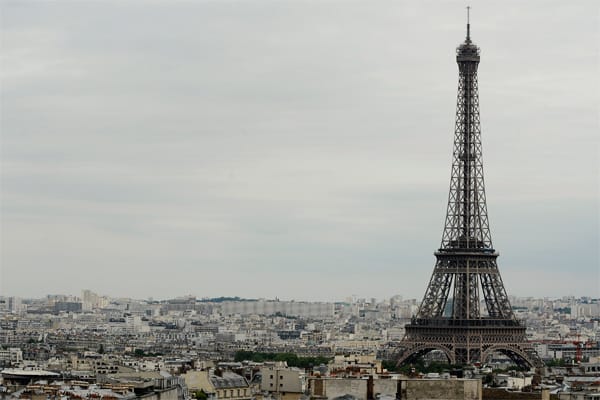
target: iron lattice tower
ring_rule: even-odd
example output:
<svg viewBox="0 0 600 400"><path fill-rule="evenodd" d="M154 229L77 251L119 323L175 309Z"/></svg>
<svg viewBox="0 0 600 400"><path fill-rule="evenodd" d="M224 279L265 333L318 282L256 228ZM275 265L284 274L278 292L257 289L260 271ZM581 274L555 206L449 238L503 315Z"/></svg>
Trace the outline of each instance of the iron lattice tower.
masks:
<svg viewBox="0 0 600 400"><path fill-rule="evenodd" d="M435 254L436 264L424 297L416 315L406 327L405 337L400 344L401 350L397 364L406 364L433 350L442 350L451 364L467 364L484 361L495 352L503 353L522 366L541 366L542 362L526 339L525 326L515 317L510 304L497 265L498 253L494 250L489 227L484 183L477 74L481 50L471 41L468 21L466 40L457 49L456 59L459 67L459 76L452 167L446 219L440 248Z"/></svg>

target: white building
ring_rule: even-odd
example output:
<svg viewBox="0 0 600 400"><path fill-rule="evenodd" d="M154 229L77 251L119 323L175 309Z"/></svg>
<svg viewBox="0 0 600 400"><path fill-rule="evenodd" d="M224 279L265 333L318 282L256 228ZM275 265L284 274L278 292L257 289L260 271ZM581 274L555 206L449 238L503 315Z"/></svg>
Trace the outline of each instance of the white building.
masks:
<svg viewBox="0 0 600 400"><path fill-rule="evenodd" d="M571 307L571 316L574 318L585 318L585 317L589 318L600 317L600 303L589 303L585 304L573 304Z"/></svg>
<svg viewBox="0 0 600 400"><path fill-rule="evenodd" d="M312 302L278 301L271 301L259 300L257 301L236 301L224 302L221 306L221 313L224 315L232 315L236 314L243 315L271 315L279 313L287 316L310 317L334 317L334 303Z"/></svg>
<svg viewBox="0 0 600 400"><path fill-rule="evenodd" d="M0 364L6 364L15 365L23 361L23 354L21 348L15 348L1 349L0 347Z"/></svg>
<svg viewBox="0 0 600 400"><path fill-rule="evenodd" d="M276 398L283 399L293 397L297 397L304 393L306 386L306 375L303 370L296 368L269 366L260 369L261 375L261 391L276 394Z"/></svg>

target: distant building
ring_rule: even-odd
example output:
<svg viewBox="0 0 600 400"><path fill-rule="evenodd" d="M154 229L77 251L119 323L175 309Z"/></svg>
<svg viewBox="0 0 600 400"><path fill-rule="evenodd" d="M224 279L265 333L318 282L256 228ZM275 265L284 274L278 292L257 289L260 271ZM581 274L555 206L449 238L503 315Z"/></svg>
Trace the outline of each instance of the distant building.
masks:
<svg viewBox="0 0 600 400"><path fill-rule="evenodd" d="M369 354L365 355L359 354L351 354L347 355L335 355L333 360L329 364L329 369L332 374L354 374L365 375L363 374L372 375L382 372L382 367L381 360L377 360L375 354Z"/></svg>
<svg viewBox="0 0 600 400"><path fill-rule="evenodd" d="M578 304L573 304L571 307L571 317L576 318L591 318L600 317L600 303L582 303Z"/></svg>
<svg viewBox="0 0 600 400"><path fill-rule="evenodd" d="M505 374L498 374L494 376L494 382L495 386L509 389L514 390L522 390L526 386L530 386L532 383L532 376L513 376Z"/></svg>
<svg viewBox="0 0 600 400"><path fill-rule="evenodd" d="M78 313L82 312L82 303L80 302L62 301L58 301L54 303L54 311L55 313L62 312L69 312Z"/></svg>
<svg viewBox="0 0 600 400"><path fill-rule="evenodd" d="M89 385L84 382L80 382L76 385L68 384L51 384L53 385L35 384L29 385L20 392L19 399L24 400L33 400L54 399L59 398L63 400L96 400L100 399L121 400L135 400L137 397L130 386L120 385L113 386L109 385L102 386L96 385Z"/></svg>
<svg viewBox="0 0 600 400"><path fill-rule="evenodd" d="M189 371L181 375L185 382L188 389L191 393L202 391L211 399L246 400L250 400L253 398L250 386L244 377L235 373L229 371L211 370L193 371Z"/></svg>
<svg viewBox="0 0 600 400"><path fill-rule="evenodd" d="M292 400L299 399L305 391L306 385L306 375L304 371L298 368L278 367L264 367L260 369L261 375L261 391L269 393L279 400L284 400L288 399Z"/></svg>
<svg viewBox="0 0 600 400"><path fill-rule="evenodd" d="M21 348L12 348L4 349L0 348L0 366L4 366L15 365L23 361L23 353Z"/></svg>
<svg viewBox="0 0 600 400"><path fill-rule="evenodd" d="M288 316L307 317L334 317L334 303L312 302L278 301L270 301L260 300L258 301L230 301L222 303L220 312L224 315L232 315L236 314L243 315L269 315L280 314Z"/></svg>
<svg viewBox="0 0 600 400"><path fill-rule="evenodd" d="M481 380L475 379L377 379L370 377L366 379L346 378L309 378L309 385L310 394L313 399L331 400L340 398L362 400L381 398L389 398L401 400L419 400L423 399L434 400L482 400L482 385Z"/></svg>
<svg viewBox="0 0 600 400"><path fill-rule="evenodd" d="M39 369L31 369L12 368L8 369L3 369L0 373L2 377L4 385L16 387L20 385L26 385L39 380L45 380L49 382L60 379L61 375L57 373Z"/></svg>
<svg viewBox="0 0 600 400"><path fill-rule="evenodd" d="M83 311L90 311L94 309L100 308L105 305L106 302L105 299L90 290L82 290L82 294L81 298Z"/></svg>

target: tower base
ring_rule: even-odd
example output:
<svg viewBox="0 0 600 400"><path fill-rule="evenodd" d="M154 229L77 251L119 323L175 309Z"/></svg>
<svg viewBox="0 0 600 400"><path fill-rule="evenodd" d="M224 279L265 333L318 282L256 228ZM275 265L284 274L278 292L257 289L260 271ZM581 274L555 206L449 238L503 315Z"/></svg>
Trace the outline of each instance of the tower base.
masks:
<svg viewBox="0 0 600 400"><path fill-rule="evenodd" d="M459 365L473 364L477 362L484 363L496 352L504 354L521 367L542 367L543 363L531 345L526 339L525 327L516 320L479 319L459 320L448 318L439 318L435 319L415 319L405 327L406 331L405 336L400 344L401 350L397 357L397 365L404 365L414 362L420 357L434 350L439 350L445 354L450 364Z"/></svg>

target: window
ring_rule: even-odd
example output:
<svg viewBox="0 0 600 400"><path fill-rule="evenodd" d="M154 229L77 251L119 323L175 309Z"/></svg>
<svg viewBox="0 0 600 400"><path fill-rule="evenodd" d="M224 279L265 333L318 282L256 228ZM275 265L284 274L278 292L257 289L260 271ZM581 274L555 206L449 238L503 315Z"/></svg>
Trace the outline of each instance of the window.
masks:
<svg viewBox="0 0 600 400"><path fill-rule="evenodd" d="M274 376L272 375L270 375L270 379L273 379Z"/></svg>
<svg viewBox="0 0 600 400"><path fill-rule="evenodd" d="M283 376L280 376L280 380L284 379L283 378Z"/></svg>

